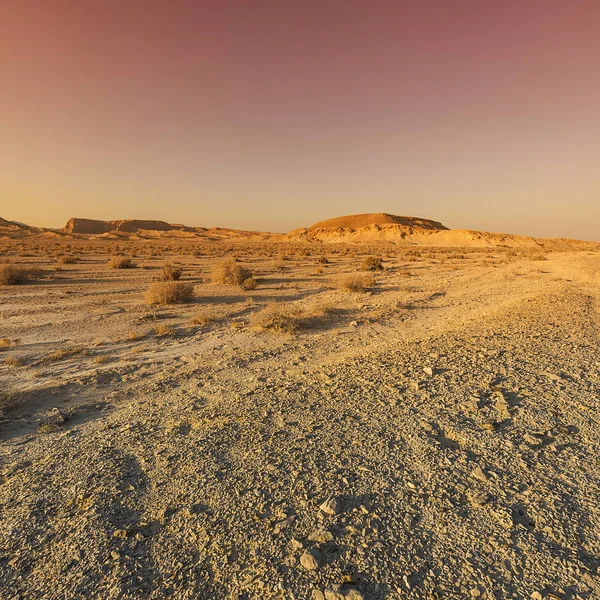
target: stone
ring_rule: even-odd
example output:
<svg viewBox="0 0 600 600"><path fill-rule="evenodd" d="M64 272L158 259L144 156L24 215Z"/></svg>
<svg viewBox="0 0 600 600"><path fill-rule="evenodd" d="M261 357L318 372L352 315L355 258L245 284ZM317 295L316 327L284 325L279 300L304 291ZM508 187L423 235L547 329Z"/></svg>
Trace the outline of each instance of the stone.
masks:
<svg viewBox="0 0 600 600"><path fill-rule="evenodd" d="M125 539L128 535L128 531L125 529L118 529L113 532L113 537Z"/></svg>
<svg viewBox="0 0 600 600"><path fill-rule="evenodd" d="M357 590L352 589L345 596L346 600L364 600L364 598L362 594Z"/></svg>
<svg viewBox="0 0 600 600"><path fill-rule="evenodd" d="M315 548L312 548L304 553L301 557L300 560L301 565L307 570L311 571L316 570L323 565L323 558L319 550Z"/></svg>
<svg viewBox="0 0 600 600"><path fill-rule="evenodd" d="M322 591L316 589L312 591L311 600L325 600L325 597Z"/></svg>
<svg viewBox="0 0 600 600"><path fill-rule="evenodd" d="M334 537L331 532L324 530L315 530L308 536L308 540L320 543L326 543L332 541Z"/></svg>
<svg viewBox="0 0 600 600"><path fill-rule="evenodd" d="M326 500L320 505L320 510L324 513L330 515L338 515L341 511L341 506L338 500L334 497L331 497Z"/></svg>
<svg viewBox="0 0 600 600"><path fill-rule="evenodd" d="M430 376L433 376L433 369L430 367L424 367L423 370L424 373Z"/></svg>

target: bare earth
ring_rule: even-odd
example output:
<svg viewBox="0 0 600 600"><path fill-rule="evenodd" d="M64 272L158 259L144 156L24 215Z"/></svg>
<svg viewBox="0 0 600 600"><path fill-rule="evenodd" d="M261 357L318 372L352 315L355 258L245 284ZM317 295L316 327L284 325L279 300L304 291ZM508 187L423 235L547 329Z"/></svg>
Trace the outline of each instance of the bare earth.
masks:
<svg viewBox="0 0 600 600"><path fill-rule="evenodd" d="M240 243L102 242L49 240L29 249L26 242L3 242L4 259L45 269L46 276L29 284L0 287L0 337L9 345L0 351L0 598L128 598L325 599L600 599L600 252L552 252L544 257L501 249L426 249ZM165 263L179 263L197 295L192 303L156 308L144 303L143 293ZM252 317L275 299L306 314L301 330L293 335L258 329ZM366 255L382 254L385 268L371 292L347 292L332 285L337 274L356 271ZM249 291L208 281L212 266L225 256L235 256L258 277L258 289ZM112 270L106 264L116 245L133 254L137 269ZM56 271L56 255L69 251L81 259Z"/></svg>

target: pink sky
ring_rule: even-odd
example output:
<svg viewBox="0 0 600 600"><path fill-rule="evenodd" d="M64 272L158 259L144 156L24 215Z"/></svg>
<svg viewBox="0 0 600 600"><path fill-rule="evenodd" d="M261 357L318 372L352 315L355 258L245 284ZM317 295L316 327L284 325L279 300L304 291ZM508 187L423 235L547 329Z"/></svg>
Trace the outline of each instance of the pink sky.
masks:
<svg viewBox="0 0 600 600"><path fill-rule="evenodd" d="M596 0L436 0L404 1L309 0L3 0L0 11L0 216L37 225L62 226L71 215L98 218L157 218L194 225L213 225L283 231L341 214L379 211L434 218L451 227L600 240L600 3Z"/></svg>

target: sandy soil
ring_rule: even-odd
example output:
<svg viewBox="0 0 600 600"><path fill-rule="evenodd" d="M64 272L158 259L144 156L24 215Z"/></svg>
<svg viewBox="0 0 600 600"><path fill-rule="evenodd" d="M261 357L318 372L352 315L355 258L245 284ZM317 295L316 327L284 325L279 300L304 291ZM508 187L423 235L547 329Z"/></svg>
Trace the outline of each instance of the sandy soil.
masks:
<svg viewBox="0 0 600 600"><path fill-rule="evenodd" d="M136 254L137 269L112 270L107 267L107 245L3 243L4 258L45 268L47 277L25 285L0 287L0 337L8 340L0 351L0 391L4 405L0 427L0 597L5 598L279 598L283 599L600 598L600 357L599 332L600 252L550 253L545 259L499 249L487 251L382 249L385 267L371 293L349 292L335 288L336 274L354 271L374 248L232 244L129 246L119 249ZM165 263L180 263L197 296L192 303L157 308L144 304L143 293ZM274 300L304 311L303 329L292 335L258 329L252 317ZM214 263L233 254L254 271L260 285L252 292L207 281ZM81 260L55 271L57 254L72 252Z"/></svg>

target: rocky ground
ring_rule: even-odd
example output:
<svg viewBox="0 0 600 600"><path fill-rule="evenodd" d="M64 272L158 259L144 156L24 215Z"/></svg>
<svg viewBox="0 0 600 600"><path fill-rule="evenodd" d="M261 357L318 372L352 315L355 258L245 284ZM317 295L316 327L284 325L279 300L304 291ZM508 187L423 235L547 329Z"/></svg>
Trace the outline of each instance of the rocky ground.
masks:
<svg viewBox="0 0 600 600"><path fill-rule="evenodd" d="M4 598L134 598L429 599L433 598L600 599L600 254L592 253L555 254L542 263L523 256L508 260L455 260L457 267L434 260L391 264L371 294L346 293L307 277L314 265L287 277L296 281L265 283L222 322L186 330L181 306L160 313L176 330L169 336L116 341L111 337L145 321L148 311L139 304L139 270L133 288L129 274L86 284L81 274L79 298L61 292L57 282L2 291L3 335L14 337L23 329L23 339L13 352L26 366L1 368L0 380L14 401L5 411L0 432L0 596ZM248 326L247 317L266 298L276 295L293 302L327 301L333 308L328 321L293 336L260 331ZM66 334L92 352L49 363L42 355L65 343ZM198 292L213 307L227 305L225 290ZM91 343L102 327L112 339L97 347ZM93 362L98 351L111 357L107 363Z"/></svg>

